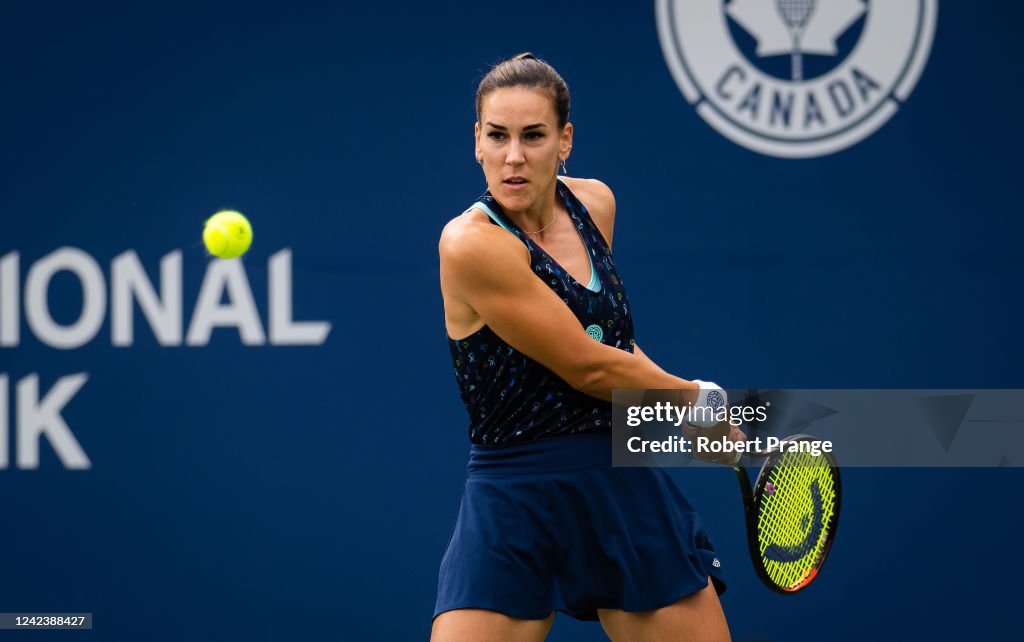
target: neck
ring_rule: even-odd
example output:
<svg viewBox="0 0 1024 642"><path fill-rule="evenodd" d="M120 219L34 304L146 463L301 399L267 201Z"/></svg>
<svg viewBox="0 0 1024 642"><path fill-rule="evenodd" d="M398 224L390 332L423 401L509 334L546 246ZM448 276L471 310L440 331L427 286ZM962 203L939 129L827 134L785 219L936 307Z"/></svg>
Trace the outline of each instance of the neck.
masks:
<svg viewBox="0 0 1024 642"><path fill-rule="evenodd" d="M506 214L525 232L534 232L550 224L555 216L557 178L555 178L538 199L526 208L521 210L512 210L501 204Z"/></svg>

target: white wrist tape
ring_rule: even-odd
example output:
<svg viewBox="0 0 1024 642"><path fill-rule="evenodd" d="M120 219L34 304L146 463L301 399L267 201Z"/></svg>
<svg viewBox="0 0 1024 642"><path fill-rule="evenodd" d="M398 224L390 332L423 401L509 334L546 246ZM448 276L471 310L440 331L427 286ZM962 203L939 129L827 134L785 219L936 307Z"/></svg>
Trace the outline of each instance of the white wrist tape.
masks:
<svg viewBox="0 0 1024 642"><path fill-rule="evenodd" d="M724 417L721 409L726 407L728 403L726 392L715 383L696 379L692 381L700 386L698 397L689 411L686 423L694 428L710 428L718 424Z"/></svg>

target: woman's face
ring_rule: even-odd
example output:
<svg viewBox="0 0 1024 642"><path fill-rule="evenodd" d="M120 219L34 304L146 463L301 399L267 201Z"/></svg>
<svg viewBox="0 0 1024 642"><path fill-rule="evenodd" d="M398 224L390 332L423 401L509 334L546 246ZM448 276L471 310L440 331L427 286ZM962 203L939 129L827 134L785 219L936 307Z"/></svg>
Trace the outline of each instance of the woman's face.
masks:
<svg viewBox="0 0 1024 642"><path fill-rule="evenodd" d="M572 124L559 128L553 101L541 91L520 87L496 89L482 97L480 121L475 127L477 157L481 160L489 190L506 210L521 211L531 208L551 189L556 178L560 160L568 156L572 140Z"/></svg>

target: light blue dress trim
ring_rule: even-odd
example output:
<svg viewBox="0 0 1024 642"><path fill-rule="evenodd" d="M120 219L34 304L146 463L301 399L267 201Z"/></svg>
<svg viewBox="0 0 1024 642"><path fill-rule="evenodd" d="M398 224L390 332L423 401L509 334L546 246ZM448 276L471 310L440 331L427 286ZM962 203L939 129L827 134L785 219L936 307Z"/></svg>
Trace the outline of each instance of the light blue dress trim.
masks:
<svg viewBox="0 0 1024 642"><path fill-rule="evenodd" d="M586 241L580 233L581 240L583 240L591 268L591 278L589 282L585 287L593 292L601 292L601 283L592 258L590 248L586 246ZM487 213L490 218L506 230L514 233L512 229L505 224L493 211L488 205L482 202L478 201L469 209L478 208Z"/></svg>
<svg viewBox="0 0 1024 642"><path fill-rule="evenodd" d="M493 211L489 206L482 202L478 201L469 209L478 208L486 212L488 216L507 231L512 232L513 230L502 221Z"/></svg>
<svg viewBox="0 0 1024 642"><path fill-rule="evenodd" d="M588 289L594 292L601 292L601 282L596 271L592 258L590 260L592 270L592 274L591 281L586 286ZM590 255L588 251L588 258Z"/></svg>

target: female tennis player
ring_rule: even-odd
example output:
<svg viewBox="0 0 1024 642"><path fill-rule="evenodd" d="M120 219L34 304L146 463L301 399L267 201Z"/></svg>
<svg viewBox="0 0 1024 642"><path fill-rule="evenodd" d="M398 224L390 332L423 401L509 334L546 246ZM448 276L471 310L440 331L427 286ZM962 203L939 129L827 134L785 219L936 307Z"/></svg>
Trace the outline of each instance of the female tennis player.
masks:
<svg viewBox="0 0 1024 642"><path fill-rule="evenodd" d="M471 208L445 225L439 244L441 287L454 370L470 419L471 454L460 512L441 566L432 635L433 642L492 640L529 641L545 639L557 610L584 621L598 619L612 640L717 642L730 637L718 595L724 588L718 560L697 515L663 469L611 467L611 401L613 389L700 389L698 384L668 374L647 358L634 342L629 303L611 255L615 204L612 192L600 181L559 176L574 143L567 85L552 67L528 53L495 65L476 90L476 153L489 189Z"/></svg>

